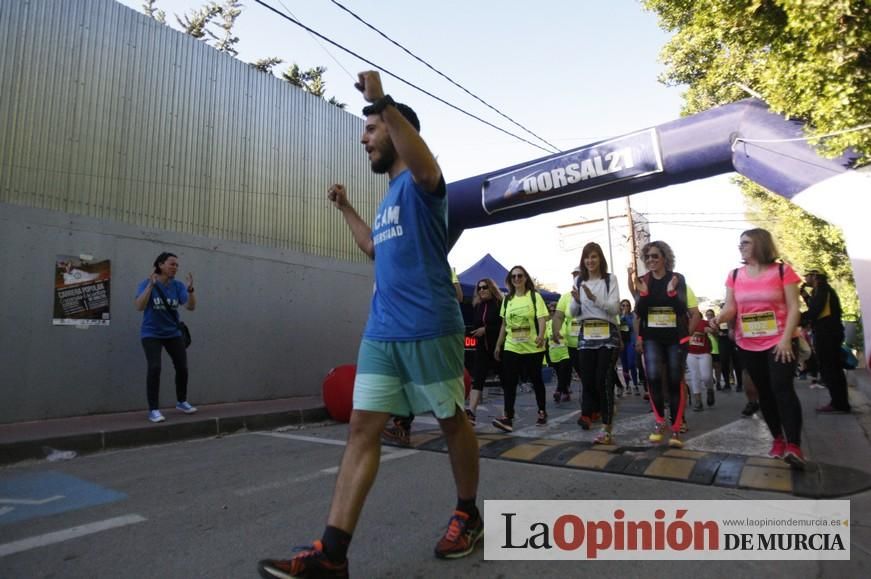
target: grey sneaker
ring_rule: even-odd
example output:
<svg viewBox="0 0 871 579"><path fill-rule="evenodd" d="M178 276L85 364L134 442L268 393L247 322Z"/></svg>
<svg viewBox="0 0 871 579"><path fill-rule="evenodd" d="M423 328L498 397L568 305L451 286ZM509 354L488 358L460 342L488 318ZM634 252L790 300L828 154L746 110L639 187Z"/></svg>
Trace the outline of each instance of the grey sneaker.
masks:
<svg viewBox="0 0 871 579"><path fill-rule="evenodd" d="M148 414L148 419L150 422L157 423L165 421L165 418L159 410L151 410Z"/></svg>

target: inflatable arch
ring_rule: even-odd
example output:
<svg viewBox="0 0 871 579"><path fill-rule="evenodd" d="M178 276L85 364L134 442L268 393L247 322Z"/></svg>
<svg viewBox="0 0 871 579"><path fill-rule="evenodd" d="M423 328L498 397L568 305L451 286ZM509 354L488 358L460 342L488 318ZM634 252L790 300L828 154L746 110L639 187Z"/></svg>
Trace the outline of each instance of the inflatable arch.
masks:
<svg viewBox="0 0 871 579"><path fill-rule="evenodd" d="M864 319L871 320L871 221L865 217L871 190L871 172L854 171L855 156L847 154L835 159L823 158L806 142L802 123L788 120L770 111L765 103L756 99L746 99L661 125L448 184L450 237L453 244L465 229L495 224L588 203L592 203L734 171L799 205L804 209L840 227L844 231ZM865 323L865 345L871 345L871 323Z"/></svg>

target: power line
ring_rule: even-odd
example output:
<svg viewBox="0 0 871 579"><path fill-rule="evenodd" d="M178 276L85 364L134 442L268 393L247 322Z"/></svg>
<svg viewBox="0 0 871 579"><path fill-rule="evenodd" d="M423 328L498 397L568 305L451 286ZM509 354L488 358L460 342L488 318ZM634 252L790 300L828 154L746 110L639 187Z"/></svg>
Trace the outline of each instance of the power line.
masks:
<svg viewBox="0 0 871 579"><path fill-rule="evenodd" d="M290 16L281 12L272 6L261 0L253 0L258 4L294 24L371 66L381 70L386 74L453 109L495 129L548 153L560 152L548 150L543 147L477 116L408 81L385 68L380 66L305 25Z"/></svg>
<svg viewBox="0 0 871 579"><path fill-rule="evenodd" d="M324 46L320 42L316 37L312 37L327 54L348 76L352 81L356 81L356 79L352 73L346 69L338 59ZM296 18L292 11L286 6L282 0L277 0L278 2L287 13Z"/></svg>
<svg viewBox="0 0 871 579"><path fill-rule="evenodd" d="M778 143L800 141L806 141L827 138L864 130L871 129L871 123L867 123L862 125L818 135L806 136L794 138L774 139L760 139L736 137L732 146L733 152L738 142L753 143Z"/></svg>
<svg viewBox="0 0 871 579"><path fill-rule="evenodd" d="M416 60L449 82L515 125L543 142L554 149L561 151L558 147L549 142L545 139L519 123L482 99L440 71L399 43L371 24L336 0L331 0L332 3L372 30Z"/></svg>

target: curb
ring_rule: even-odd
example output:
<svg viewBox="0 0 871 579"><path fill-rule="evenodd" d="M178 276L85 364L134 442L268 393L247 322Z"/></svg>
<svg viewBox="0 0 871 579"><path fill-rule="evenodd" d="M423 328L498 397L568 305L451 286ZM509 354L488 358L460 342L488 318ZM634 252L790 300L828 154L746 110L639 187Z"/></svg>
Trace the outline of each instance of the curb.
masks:
<svg viewBox="0 0 871 579"><path fill-rule="evenodd" d="M0 465L8 465L25 460L46 458L43 447L86 454L110 449L127 448L191 439L213 437L244 431L268 430L284 426L301 425L324 421L330 418L325 407L312 408L242 416L219 417L143 426L121 430L101 431L85 434L78 434L20 441L0 444Z"/></svg>

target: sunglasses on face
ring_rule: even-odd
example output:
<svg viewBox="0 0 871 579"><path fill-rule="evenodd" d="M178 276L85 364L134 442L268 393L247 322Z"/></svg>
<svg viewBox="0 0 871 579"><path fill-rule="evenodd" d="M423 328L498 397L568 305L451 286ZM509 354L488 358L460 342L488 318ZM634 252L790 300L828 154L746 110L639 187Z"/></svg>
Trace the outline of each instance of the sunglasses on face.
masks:
<svg viewBox="0 0 871 579"><path fill-rule="evenodd" d="M525 274L519 273L515 274L511 274L511 278L514 279L521 279L525 278Z"/></svg>
<svg viewBox="0 0 871 579"><path fill-rule="evenodd" d="M478 286L477 289L479 291L489 290L489 287L487 286Z"/></svg>
<svg viewBox="0 0 871 579"><path fill-rule="evenodd" d="M645 260L655 259L659 259L662 257L661 254L655 253L648 253L650 254L646 254L643 256Z"/></svg>

